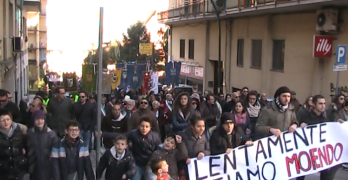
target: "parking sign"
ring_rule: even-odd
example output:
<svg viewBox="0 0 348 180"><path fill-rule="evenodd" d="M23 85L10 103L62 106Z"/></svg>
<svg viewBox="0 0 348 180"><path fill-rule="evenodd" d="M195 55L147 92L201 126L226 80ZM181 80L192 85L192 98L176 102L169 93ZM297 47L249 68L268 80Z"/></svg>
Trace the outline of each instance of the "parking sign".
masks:
<svg viewBox="0 0 348 180"><path fill-rule="evenodd" d="M337 45L336 60L336 64L344 64L346 63L346 59L347 45Z"/></svg>

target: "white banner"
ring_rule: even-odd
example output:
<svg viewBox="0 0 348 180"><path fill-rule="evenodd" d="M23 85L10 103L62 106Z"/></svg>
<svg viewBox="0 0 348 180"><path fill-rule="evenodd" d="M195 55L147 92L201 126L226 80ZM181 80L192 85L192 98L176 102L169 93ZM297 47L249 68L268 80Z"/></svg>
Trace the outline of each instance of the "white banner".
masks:
<svg viewBox="0 0 348 180"><path fill-rule="evenodd" d="M151 84L150 91L154 91L155 94L158 94L158 90L159 92L158 87L158 82L159 78L157 74L153 73L152 72L151 79L152 84L151 82Z"/></svg>
<svg viewBox="0 0 348 180"><path fill-rule="evenodd" d="M295 133L285 132L278 138L274 136L264 138L254 142L253 146L241 146L236 148L229 154L224 154L213 156L205 156L202 160L192 159L190 164L188 165L190 180L270 180L283 180L295 178L300 176L312 174L342 163L348 162L348 123L337 123L331 122L320 124L312 125L305 128L298 128Z"/></svg>

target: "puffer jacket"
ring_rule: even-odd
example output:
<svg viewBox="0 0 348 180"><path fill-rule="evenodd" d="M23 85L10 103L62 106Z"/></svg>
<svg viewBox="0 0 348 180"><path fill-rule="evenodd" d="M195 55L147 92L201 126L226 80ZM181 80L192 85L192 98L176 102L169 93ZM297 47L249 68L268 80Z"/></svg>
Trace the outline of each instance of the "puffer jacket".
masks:
<svg viewBox="0 0 348 180"><path fill-rule="evenodd" d="M56 134L56 133L46 126L45 126L42 131L39 130L34 127L34 128L29 129L27 137L28 141L27 142L28 147L28 151L27 155L29 164L29 169L28 173L32 176L30 177L36 180L51 180L52 178L52 166L50 158L51 152L53 145L57 143L58 142L58 138Z"/></svg>
<svg viewBox="0 0 348 180"><path fill-rule="evenodd" d="M26 148L26 139L25 135L26 135L23 131L25 127L13 122L12 125L12 129L9 134L5 134L4 132L0 131L0 180L14 180L23 176L26 172L28 163L27 164L27 159L24 153Z"/></svg>
<svg viewBox="0 0 348 180"><path fill-rule="evenodd" d="M96 174L97 180L100 180L104 170L106 169L105 178L107 180L111 180L122 179L122 175L126 175L126 179L131 179L136 173L136 167L134 159L130 151L126 150L124 156L119 160L116 159L116 150L113 146L110 150L106 151L102 157L101 157L100 161L96 170Z"/></svg>

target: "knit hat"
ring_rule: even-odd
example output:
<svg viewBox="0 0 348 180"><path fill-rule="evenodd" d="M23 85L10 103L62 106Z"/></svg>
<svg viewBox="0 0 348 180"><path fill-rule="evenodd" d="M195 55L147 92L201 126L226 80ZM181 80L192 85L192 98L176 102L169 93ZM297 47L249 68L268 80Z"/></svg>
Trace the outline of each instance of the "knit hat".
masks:
<svg viewBox="0 0 348 180"><path fill-rule="evenodd" d="M279 97L281 94L285 93L289 93L290 95L291 92L289 88L285 86L281 86L283 87L278 88L275 93L274 96L275 99Z"/></svg>
<svg viewBox="0 0 348 180"><path fill-rule="evenodd" d="M227 112L226 112L222 114L220 120L221 124L230 123L234 123L234 119L233 121L234 118L232 114Z"/></svg>
<svg viewBox="0 0 348 180"><path fill-rule="evenodd" d="M44 111L40 110L37 110L33 112L32 115L32 120L34 121L38 119L46 119L46 115L45 115Z"/></svg>
<svg viewBox="0 0 348 180"><path fill-rule="evenodd" d="M192 101L194 99L198 102L200 102L200 97L198 93L193 93L191 96Z"/></svg>

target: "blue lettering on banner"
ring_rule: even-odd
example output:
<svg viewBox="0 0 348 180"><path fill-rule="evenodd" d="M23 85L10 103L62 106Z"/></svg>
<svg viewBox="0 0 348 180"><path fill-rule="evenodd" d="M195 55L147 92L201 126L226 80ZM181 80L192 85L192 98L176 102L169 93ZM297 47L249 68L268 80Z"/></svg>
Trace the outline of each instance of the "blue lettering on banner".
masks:
<svg viewBox="0 0 348 180"><path fill-rule="evenodd" d="M348 135L348 122L344 123L331 122L312 125L302 128L297 128L294 133L284 132L278 137L272 136L255 141L252 146L241 146L232 150L230 154L223 154L211 156L207 156L200 160L193 158L188 166L190 180L279 180L290 179L315 173L348 161L348 153L347 155L348 143L345 139Z"/></svg>

